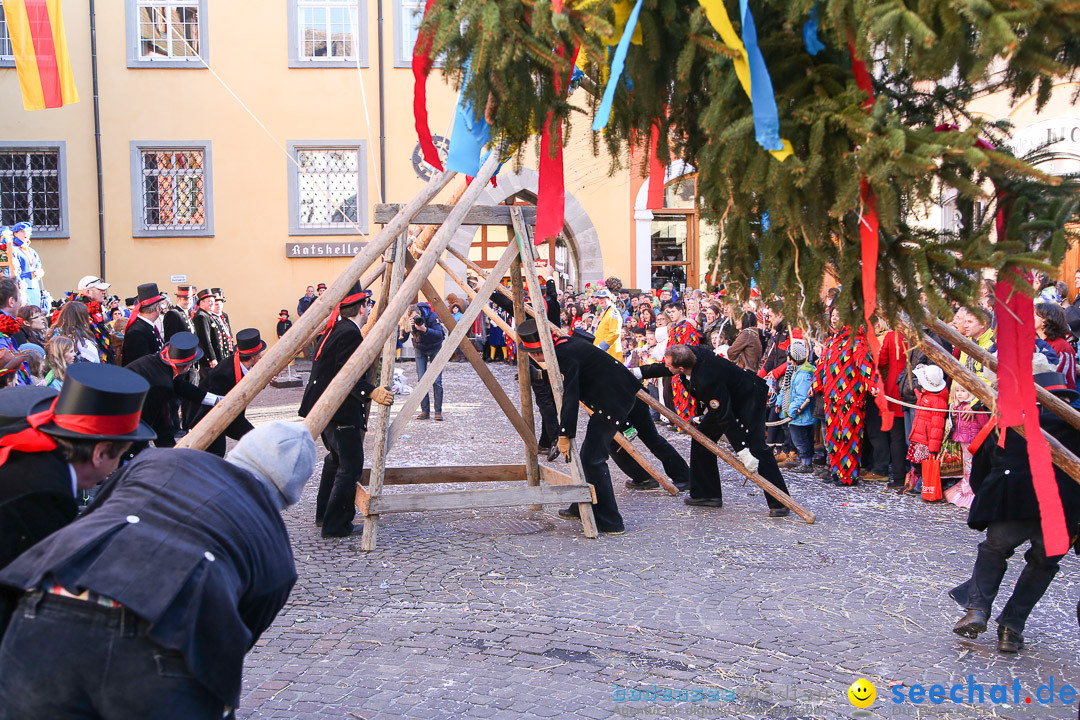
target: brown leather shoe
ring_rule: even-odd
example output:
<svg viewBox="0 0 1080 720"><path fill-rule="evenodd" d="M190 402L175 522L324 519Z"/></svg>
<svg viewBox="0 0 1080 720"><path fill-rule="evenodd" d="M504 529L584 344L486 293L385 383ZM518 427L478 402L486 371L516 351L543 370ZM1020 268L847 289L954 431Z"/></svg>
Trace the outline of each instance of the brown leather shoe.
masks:
<svg viewBox="0 0 1080 720"><path fill-rule="evenodd" d="M430 417L429 413L425 412L421 412L414 418L417 420L426 420L430 419Z"/></svg>
<svg viewBox="0 0 1080 720"><path fill-rule="evenodd" d="M436 421L443 421L443 416L441 412L435 412L432 418Z"/></svg>

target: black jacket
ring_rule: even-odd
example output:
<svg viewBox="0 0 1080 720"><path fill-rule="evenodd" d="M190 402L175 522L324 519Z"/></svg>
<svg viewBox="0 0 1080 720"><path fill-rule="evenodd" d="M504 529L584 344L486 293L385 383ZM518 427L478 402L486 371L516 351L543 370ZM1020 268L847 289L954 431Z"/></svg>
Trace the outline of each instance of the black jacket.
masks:
<svg viewBox="0 0 1080 720"><path fill-rule="evenodd" d="M205 398L205 391L221 396L225 395L232 390L243 376L238 364L235 353L207 373L202 374L199 387ZM226 429L224 434L228 437L237 440L253 429L253 425L247 420L245 408ZM192 408L193 424L199 422L211 409L200 404Z"/></svg>
<svg viewBox="0 0 1080 720"><path fill-rule="evenodd" d="M213 315L200 308L193 315L192 322L202 350L204 354L203 364L208 367L211 362L218 363L225 357L220 328Z"/></svg>
<svg viewBox="0 0 1080 720"><path fill-rule="evenodd" d="M744 418L748 420L761 410L767 398L767 387L765 380L725 359L718 356L710 349L699 346L688 346L698 359L689 377L683 377L683 384L689 394L704 407L703 422L715 423L723 431L733 421ZM658 363L641 367L644 378L671 376L672 372L662 364Z"/></svg>
<svg viewBox="0 0 1080 720"><path fill-rule="evenodd" d="M973 455L970 482L975 494L968 516L968 525L975 530L983 530L992 522L1040 519L1040 512L1031 474L1026 440L1013 430L1007 430L1004 448L998 447L999 429L994 429ZM1080 522L1080 486L1066 473L1055 465L1054 472L1065 515L1067 528L1072 533ZM1080 433L1056 415L1040 406L1040 426L1074 453L1080 452Z"/></svg>
<svg viewBox="0 0 1080 720"><path fill-rule="evenodd" d="M299 411L300 417L306 417L339 370L346 363L363 339L360 328L350 319L341 319L336 323L323 343L313 363L310 377L304 392ZM362 377L354 386L330 421L330 425L355 426L365 431L372 390L376 387Z"/></svg>
<svg viewBox="0 0 1080 720"><path fill-rule="evenodd" d="M50 574L69 591L88 589L113 599L150 624L148 638L162 647L182 653L190 673L227 706L238 706L244 655L281 610L297 577L288 535L277 506L263 483L245 471L207 453L187 449L145 451L105 482L87 514L26 552L0 573L0 584L17 589L37 588Z"/></svg>
<svg viewBox="0 0 1080 720"><path fill-rule="evenodd" d="M605 351L583 339L573 336L556 340L555 351L563 377L564 391L559 434L571 438L576 436L579 401L583 403L599 417L613 422L620 428L627 427L626 418L636 401L636 393L643 387L629 370Z"/></svg>
<svg viewBox="0 0 1080 720"><path fill-rule="evenodd" d="M155 331L154 327L148 322L140 318L135 321L125 333L121 358L122 366L128 366L136 360L145 356L159 353L164 347L162 340Z"/></svg>
<svg viewBox="0 0 1080 720"><path fill-rule="evenodd" d="M5 567L26 550L60 528L74 521L77 515L77 506L70 467L57 452L27 453L12 450L6 463L0 467L0 568Z"/></svg>
<svg viewBox="0 0 1080 720"><path fill-rule="evenodd" d="M297 311L298 315L303 315L317 298L317 296L308 297L305 293L305 296L301 297L297 306Z"/></svg>
<svg viewBox="0 0 1080 720"><path fill-rule="evenodd" d="M145 378L150 385L143 407L141 419L154 430L160 439L164 436L176 433L180 428L173 426L174 415L172 411L172 403L178 399L189 403L200 404L205 397L207 390L195 386L188 379L188 372L174 378L172 367L157 354L139 358L127 368Z"/></svg>
<svg viewBox="0 0 1080 720"><path fill-rule="evenodd" d="M195 330L190 314L186 311L178 306L170 306L163 319L164 341L168 342L173 335L179 332L188 332L194 334Z"/></svg>
<svg viewBox="0 0 1080 720"><path fill-rule="evenodd" d="M276 334L279 339L291 328L293 323L289 320L279 320L276 326Z"/></svg>

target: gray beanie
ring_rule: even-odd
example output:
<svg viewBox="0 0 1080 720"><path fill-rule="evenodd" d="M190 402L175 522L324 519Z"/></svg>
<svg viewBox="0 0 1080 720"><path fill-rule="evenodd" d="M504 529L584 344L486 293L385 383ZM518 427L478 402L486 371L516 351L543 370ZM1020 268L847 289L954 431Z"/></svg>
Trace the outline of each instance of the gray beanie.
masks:
<svg viewBox="0 0 1080 720"><path fill-rule="evenodd" d="M298 502L304 487L314 470L315 454L315 443L304 423L276 421L258 426L244 436L229 455L226 461L251 473L257 478L271 486L276 492L272 493L282 509Z"/></svg>
<svg viewBox="0 0 1080 720"><path fill-rule="evenodd" d="M808 349L805 340L799 339L792 339L789 348L789 357L794 361L798 363L802 363L806 361L808 357Z"/></svg>

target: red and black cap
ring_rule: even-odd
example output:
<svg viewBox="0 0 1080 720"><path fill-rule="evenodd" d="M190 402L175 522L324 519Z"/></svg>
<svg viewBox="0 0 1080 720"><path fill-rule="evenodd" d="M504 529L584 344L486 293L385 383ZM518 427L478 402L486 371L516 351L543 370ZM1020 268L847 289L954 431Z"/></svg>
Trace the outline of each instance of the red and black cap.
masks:
<svg viewBox="0 0 1080 720"><path fill-rule="evenodd" d="M138 286L137 291L137 304L140 308L146 306L159 302L165 299L163 294L159 292L158 287L156 283L146 283Z"/></svg>
<svg viewBox="0 0 1080 720"><path fill-rule="evenodd" d="M190 297L194 288L193 286L189 285L178 285L176 294L178 298L181 297Z"/></svg>
<svg viewBox="0 0 1080 720"><path fill-rule="evenodd" d="M203 288L198 291L196 295L196 302L200 302L205 299L214 297L212 290L208 288Z"/></svg>
<svg viewBox="0 0 1080 720"><path fill-rule="evenodd" d="M321 282L317 284L316 289L319 290L325 290L328 286L324 283Z"/></svg>
<svg viewBox="0 0 1080 720"><path fill-rule="evenodd" d="M287 317L289 316L289 312L287 309L283 309L279 311L279 316Z"/></svg>
<svg viewBox="0 0 1080 720"><path fill-rule="evenodd" d="M197 362L203 357L203 352L199 345L198 338L191 332L177 332L171 336L166 346L161 352L161 358L175 369L184 366Z"/></svg>
<svg viewBox="0 0 1080 720"><path fill-rule="evenodd" d="M238 353L243 357L248 358L265 350L267 346L266 342L262 341L259 330L254 328L248 328L237 331L235 339Z"/></svg>
<svg viewBox="0 0 1080 720"><path fill-rule="evenodd" d="M1080 393L1073 389L1067 387L1065 375L1057 372L1045 372L1038 373L1033 376L1035 383L1056 396L1070 403L1080 397Z"/></svg>
<svg viewBox="0 0 1080 720"><path fill-rule="evenodd" d="M57 397L58 393L55 389L41 386L27 386L11 386L0 391L0 433L5 426L23 421L33 410L37 405L46 401L50 402Z"/></svg>
<svg viewBox="0 0 1080 720"><path fill-rule="evenodd" d="M145 379L130 370L113 365L94 363L78 363L68 367L62 389L57 399L40 401L31 414L48 413L49 417L43 423L34 425L42 432L54 436L78 440L91 440L146 441L156 437L156 432L140 420L144 400L150 386Z"/></svg>
<svg viewBox="0 0 1080 720"><path fill-rule="evenodd" d="M517 333L521 346L527 350L537 351L542 349L541 338L535 320L528 318L517 326Z"/></svg>
<svg viewBox="0 0 1080 720"><path fill-rule="evenodd" d="M358 280L352 286L346 295L339 304L339 307L346 307L360 303L370 298L372 294L370 290L363 290Z"/></svg>

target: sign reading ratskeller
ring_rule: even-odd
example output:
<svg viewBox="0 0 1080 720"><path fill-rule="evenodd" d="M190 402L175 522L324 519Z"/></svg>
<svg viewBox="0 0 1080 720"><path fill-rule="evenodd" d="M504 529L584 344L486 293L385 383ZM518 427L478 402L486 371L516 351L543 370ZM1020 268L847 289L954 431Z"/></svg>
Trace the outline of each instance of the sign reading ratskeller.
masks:
<svg viewBox="0 0 1080 720"><path fill-rule="evenodd" d="M340 257L352 257L356 255L365 247L367 243L348 240L344 241L318 242L290 242L285 244L286 258L317 258Z"/></svg>

